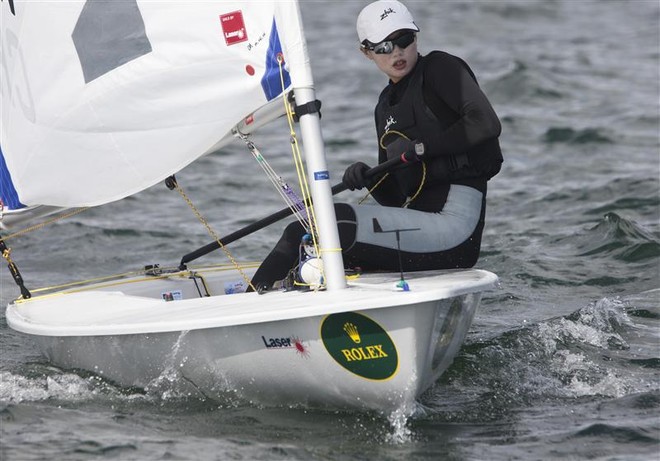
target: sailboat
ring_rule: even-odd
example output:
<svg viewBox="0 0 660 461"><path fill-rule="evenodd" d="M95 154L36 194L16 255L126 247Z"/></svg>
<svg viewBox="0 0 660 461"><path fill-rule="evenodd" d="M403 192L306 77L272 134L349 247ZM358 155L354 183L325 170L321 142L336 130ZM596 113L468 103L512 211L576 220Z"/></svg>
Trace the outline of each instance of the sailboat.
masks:
<svg viewBox="0 0 660 461"><path fill-rule="evenodd" d="M57 367L90 371L122 386L147 387L171 367L204 395L213 399L231 398L264 405L367 409L388 412L412 408L419 397L443 374L460 349L484 292L496 286L498 276L482 269L406 273L376 273L347 277L341 255L329 175L325 157L318 108L299 8L297 1L247 2L224 1L186 2L122 1L18 2L2 2L2 127L0 172L2 177L2 228L7 230L51 213L103 205L129 196L168 179L177 187L173 175L195 160L233 142L244 142L256 129L290 111L298 121L304 152L303 184L308 184L311 207L317 248L316 277L305 290L279 288L265 293L245 292L252 268L189 266L185 260L171 271L149 266L137 274L72 285L54 292L30 292L23 284L15 262L8 259L12 274L21 288L21 296L7 306L6 317L9 327L31 337L45 357Z"/></svg>

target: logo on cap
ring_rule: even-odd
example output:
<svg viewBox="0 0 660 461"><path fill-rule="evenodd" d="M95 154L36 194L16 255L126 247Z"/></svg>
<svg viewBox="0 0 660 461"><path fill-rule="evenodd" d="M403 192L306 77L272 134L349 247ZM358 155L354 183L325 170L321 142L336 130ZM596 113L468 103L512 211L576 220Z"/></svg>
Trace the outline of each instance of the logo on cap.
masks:
<svg viewBox="0 0 660 461"><path fill-rule="evenodd" d="M382 20L386 19L390 14L396 13L393 9L392 7L385 9L381 15L380 18Z"/></svg>

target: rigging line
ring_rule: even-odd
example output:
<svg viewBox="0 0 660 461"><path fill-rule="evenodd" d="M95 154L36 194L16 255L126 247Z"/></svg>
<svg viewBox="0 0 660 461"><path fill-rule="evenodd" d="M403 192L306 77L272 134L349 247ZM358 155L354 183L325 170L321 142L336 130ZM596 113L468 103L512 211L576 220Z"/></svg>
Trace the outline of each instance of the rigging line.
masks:
<svg viewBox="0 0 660 461"><path fill-rule="evenodd" d="M301 153L293 123L293 111L287 97L282 97L290 130L290 138L292 151L300 188L303 196L303 201L308 218L309 228L308 232L312 240L312 245L316 254L322 260L317 233L317 223L315 213L315 209L312 203L312 198L307 177L304 172L304 166ZM278 61L282 90L283 94L285 90L284 76L282 64L283 64L283 57L278 54ZM321 264L320 272L322 281L326 280L323 264Z"/></svg>
<svg viewBox="0 0 660 461"><path fill-rule="evenodd" d="M294 215L305 229L309 232L308 215L301 213L305 209L302 200L281 176L277 174L273 168L271 167L253 142L248 140L247 136L240 134L238 136L245 141L248 149L259 164L266 175Z"/></svg>
<svg viewBox="0 0 660 461"><path fill-rule="evenodd" d="M422 190L426 180L426 176L427 172L426 163L422 160L422 177L419 185L415 193L401 205L402 208L406 208L418 197ZM384 138L388 135L397 135L407 140L411 139L401 132L395 130L391 130L384 133L379 140L379 146L383 149L388 149L384 144ZM369 189L364 197L359 200L358 204L362 204L371 194L385 179L390 173L386 173L374 186Z"/></svg>
<svg viewBox="0 0 660 461"><path fill-rule="evenodd" d="M292 155L293 155L299 182L303 197L303 201L309 220L309 233L312 238L312 242L316 252L319 254L318 239L316 234L317 224L313 204L312 206L311 194L307 178L304 173L304 168L299 146L293 123L293 112L287 98L283 97L283 101L290 131L290 138L292 149ZM283 64L283 57L280 53L277 58L283 95L285 90L284 76L282 64Z"/></svg>
<svg viewBox="0 0 660 461"><path fill-rule="evenodd" d="M61 220L66 219L89 209L89 207L80 207L82 208L77 208L72 211L55 217L43 222L34 225L18 231L9 235L1 237L5 241L28 233L34 231L38 230L48 225Z"/></svg>
<svg viewBox="0 0 660 461"><path fill-rule="evenodd" d="M104 276L71 282L34 289L32 293L39 293L65 289L80 286L86 286L92 284L98 284L106 282L115 281L118 283L126 283L126 278L139 276L145 274L145 270L140 270L138 271L132 271L114 275ZM172 274L167 274L163 276L149 276L150 279L165 278ZM107 286L114 286L114 284L106 285ZM83 289L79 291L85 291Z"/></svg>
<svg viewBox="0 0 660 461"><path fill-rule="evenodd" d="M290 143L292 150L292 154L299 184L303 198L305 204L311 203L309 190L306 183L302 158L297 140L297 138L293 124L293 111L286 97L283 97L284 104L290 131ZM309 221L309 230L311 235L316 234L313 231L316 223ZM280 62L280 73L282 86L284 84L282 68ZM311 216L308 205L306 207L307 217Z"/></svg>
<svg viewBox="0 0 660 461"><path fill-rule="evenodd" d="M246 143L248 148L261 167L264 172L289 208L303 226L308 230L307 217L300 212L305 209L301 200L293 190L274 170L268 163L256 147L253 142L247 140L246 136L242 135L240 136Z"/></svg>
<svg viewBox="0 0 660 461"><path fill-rule="evenodd" d="M208 222L201 214L197 208L183 190L176 180L171 181L179 193L189 206L198 219L206 229L210 236L215 239L216 242L226 255L247 284L253 291L256 291L255 287L252 285L250 280L244 272L241 267L223 243L217 233L213 230Z"/></svg>
<svg viewBox="0 0 660 461"><path fill-rule="evenodd" d="M302 205L305 211L307 218L307 223L306 230L312 235L314 244L316 247L316 223L314 213L314 209L311 205L311 194L306 179L302 158L296 136L294 131L290 136L290 141L299 185L303 198Z"/></svg>
<svg viewBox="0 0 660 461"><path fill-rule="evenodd" d="M71 292L86 291L89 284L103 284L103 287L109 287L122 285L128 283L140 283L146 280L150 281L152 280L174 278L172 277L186 278L191 275L195 274L201 277L199 271L187 270L182 271L175 267L161 267L162 275L146 275L146 270L140 270L93 278L33 289L31 293L45 293L58 290L73 288L81 286L80 290L72 290ZM206 270L221 271L236 270L228 264L219 264L204 267ZM138 277L143 276L145 277L134 280L126 280L131 277Z"/></svg>
<svg viewBox="0 0 660 461"><path fill-rule="evenodd" d="M0 250L4 259L5 259L8 265L8 268L15 282L19 288L21 292L22 299L28 299L32 296L29 290L25 286L24 281L17 266L13 261L11 257L11 249L7 247L3 239L0 236Z"/></svg>

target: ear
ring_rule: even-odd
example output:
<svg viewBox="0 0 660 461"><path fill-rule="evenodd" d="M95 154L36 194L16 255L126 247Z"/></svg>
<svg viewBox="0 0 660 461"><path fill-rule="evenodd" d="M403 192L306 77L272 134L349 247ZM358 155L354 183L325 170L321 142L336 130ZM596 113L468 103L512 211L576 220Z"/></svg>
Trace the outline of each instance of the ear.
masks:
<svg viewBox="0 0 660 461"><path fill-rule="evenodd" d="M368 49L361 47L360 46L360 50L363 54L366 57L370 60L374 60L373 59L372 53Z"/></svg>

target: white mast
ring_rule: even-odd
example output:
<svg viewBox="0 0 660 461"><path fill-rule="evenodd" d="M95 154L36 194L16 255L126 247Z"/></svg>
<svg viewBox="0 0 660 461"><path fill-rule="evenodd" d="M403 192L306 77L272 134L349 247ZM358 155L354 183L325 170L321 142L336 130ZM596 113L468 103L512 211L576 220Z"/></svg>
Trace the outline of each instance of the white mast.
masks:
<svg viewBox="0 0 660 461"><path fill-rule="evenodd" d="M323 139L320 126L320 114L315 112L300 115L300 126L308 178L313 201L319 237L320 255L323 260L325 283L328 290L342 289L346 287L345 275L328 169L325 155ZM313 79L298 1L279 1L276 18L283 27L278 27L280 33L284 39L285 53L294 91L296 105L301 106L316 101Z"/></svg>
<svg viewBox="0 0 660 461"><path fill-rule="evenodd" d="M318 113L311 113L300 116L300 126L303 142L306 165L318 229L320 248L320 252L323 262L325 281L328 290L342 289L346 287L343 261L330 182L330 177L325 156L323 139L320 126L320 118ZM300 106L315 100L315 93L313 88L295 88L295 103Z"/></svg>

